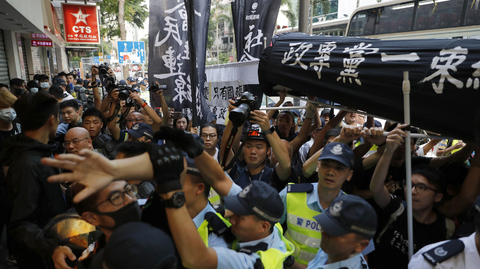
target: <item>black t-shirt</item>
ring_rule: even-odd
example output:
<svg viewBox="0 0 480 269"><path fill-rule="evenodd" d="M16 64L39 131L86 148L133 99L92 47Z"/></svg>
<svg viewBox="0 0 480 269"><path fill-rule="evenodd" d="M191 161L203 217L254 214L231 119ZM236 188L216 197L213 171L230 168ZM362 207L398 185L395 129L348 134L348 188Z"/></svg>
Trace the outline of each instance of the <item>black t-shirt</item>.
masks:
<svg viewBox="0 0 480 269"><path fill-rule="evenodd" d="M383 210L380 215L380 220L377 231L377 234L374 239L376 250L369 255L369 267L373 269L380 268L400 268L405 269L408 265L408 234L406 202L397 197L392 197L391 201ZM413 223L414 253L426 245L441 241L446 240L447 234L446 222L445 217L437 213L437 218L432 224L422 224L413 219Z"/></svg>

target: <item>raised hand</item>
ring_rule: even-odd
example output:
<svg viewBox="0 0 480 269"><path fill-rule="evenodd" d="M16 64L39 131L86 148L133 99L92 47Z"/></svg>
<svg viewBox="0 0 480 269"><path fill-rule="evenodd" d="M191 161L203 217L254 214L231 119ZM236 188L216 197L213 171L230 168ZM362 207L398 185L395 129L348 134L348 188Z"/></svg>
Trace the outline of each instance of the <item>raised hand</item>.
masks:
<svg viewBox="0 0 480 269"><path fill-rule="evenodd" d="M42 158L41 162L45 165L69 170L73 173L66 173L50 176L48 179L49 182L77 182L85 185L85 189L76 195L73 200L76 204L90 195L104 188L105 187L116 178L116 170L118 170L115 162L112 162L100 154L90 150L85 149L79 152L80 156L72 154L62 154L58 155L57 159L46 158Z"/></svg>

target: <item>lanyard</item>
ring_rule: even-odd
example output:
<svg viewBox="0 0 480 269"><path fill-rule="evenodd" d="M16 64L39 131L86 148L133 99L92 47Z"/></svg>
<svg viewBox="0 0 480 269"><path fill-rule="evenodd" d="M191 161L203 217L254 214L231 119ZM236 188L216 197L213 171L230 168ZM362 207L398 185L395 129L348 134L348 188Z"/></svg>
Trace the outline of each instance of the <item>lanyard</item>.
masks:
<svg viewBox="0 0 480 269"><path fill-rule="evenodd" d="M252 182L251 175L249 171L248 172L248 168L246 168L246 171L249 178L250 182ZM260 172L259 176L260 175L258 180L261 181L261 179L263 175L265 168Z"/></svg>

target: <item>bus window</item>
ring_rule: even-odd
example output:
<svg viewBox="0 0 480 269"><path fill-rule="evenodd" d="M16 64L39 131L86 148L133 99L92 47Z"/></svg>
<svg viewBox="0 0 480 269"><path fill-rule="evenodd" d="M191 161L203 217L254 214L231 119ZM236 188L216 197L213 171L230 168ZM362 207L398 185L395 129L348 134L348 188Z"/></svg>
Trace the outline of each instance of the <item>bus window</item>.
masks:
<svg viewBox="0 0 480 269"><path fill-rule="evenodd" d="M467 9L465 17L465 25L475 25L480 24L480 1L474 0L469 0L467 5Z"/></svg>
<svg viewBox="0 0 480 269"><path fill-rule="evenodd" d="M461 17L464 0L450 0L440 1L426 0L424 1L419 1L416 15L416 19L415 30L425 30L459 26Z"/></svg>
<svg viewBox="0 0 480 269"><path fill-rule="evenodd" d="M354 36L371 35L375 33L376 20L377 14L377 10L373 9L374 10L367 10L356 13L351 21L351 25L349 31L349 36Z"/></svg>
<svg viewBox="0 0 480 269"><path fill-rule="evenodd" d="M414 2L409 2L400 4L387 6L379 10L379 23L376 34L380 34L389 33L411 31L411 24L413 16Z"/></svg>

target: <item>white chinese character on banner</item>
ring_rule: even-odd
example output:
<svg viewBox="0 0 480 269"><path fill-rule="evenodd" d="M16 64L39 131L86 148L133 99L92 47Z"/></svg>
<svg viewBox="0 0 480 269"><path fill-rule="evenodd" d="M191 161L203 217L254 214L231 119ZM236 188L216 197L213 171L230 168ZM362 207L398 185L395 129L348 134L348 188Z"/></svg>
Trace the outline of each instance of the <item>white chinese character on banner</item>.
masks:
<svg viewBox="0 0 480 269"><path fill-rule="evenodd" d="M257 35L253 37L253 31L252 31L255 27L255 25L249 25L249 32L244 38L246 41L245 46L242 57L240 58L240 62L250 61L254 60L258 60L259 59L251 55L250 54L251 49L256 46L262 45L263 33L261 29L257 29Z"/></svg>
<svg viewBox="0 0 480 269"><path fill-rule="evenodd" d="M297 43L291 43L289 44L290 48L289 53L285 52L284 55L284 59L281 61L283 65L284 64L286 63L294 57L296 57L295 58L294 62L289 65L293 66L298 64L305 70L309 69L307 65L301 62L301 60L305 53L310 50L313 46L313 44L304 42L299 42ZM301 51L301 53L298 52Z"/></svg>
<svg viewBox="0 0 480 269"><path fill-rule="evenodd" d="M324 44L320 44L318 50L319 56L313 59L318 60L318 64L317 62L312 62L310 63L310 67L314 66L313 67L314 69L317 73L319 79L321 79L321 73L322 69L324 66L328 68L331 66L328 62L330 58L330 54L337 46L335 41L331 41L333 42L325 42Z"/></svg>
<svg viewBox="0 0 480 269"><path fill-rule="evenodd" d="M168 68L170 71L169 73L161 74L155 74L154 77L159 79L163 79L174 76L179 75L185 75L187 74L181 72L181 67L184 63L178 63L177 65L177 60L175 56L174 55L175 51L173 50L171 46L169 48L162 57L162 58L164 62L164 66ZM178 66L178 71L177 69Z"/></svg>
<svg viewBox="0 0 480 269"><path fill-rule="evenodd" d="M455 79L449 72L450 70L457 71L457 66L464 62L468 53L468 49L458 46L452 49L444 49L440 51L440 56L447 56L445 57L441 57L437 56L433 58L431 65L431 69L437 69L437 71L431 75L423 79L421 82L429 81L438 76L440 76L439 82L438 84L432 83L433 88L437 94L442 94L444 86L445 78L459 89L463 88L464 85L462 81Z"/></svg>
<svg viewBox="0 0 480 269"><path fill-rule="evenodd" d="M190 103L192 99L191 92L190 76L187 77L187 81L185 81L184 76L179 76L179 77L175 79L175 84L176 86L174 90L176 94L172 99L173 101L177 101L181 104L186 100L190 101Z"/></svg>
<svg viewBox="0 0 480 269"><path fill-rule="evenodd" d="M344 70L340 72L340 76L337 79L337 81L342 80L344 84L347 78L352 85L352 77L358 85L362 85L360 80L358 77L359 73L357 71L358 66L365 61L364 54L370 54L377 53L379 49L377 48L371 48L372 44L365 45L362 41L360 44L356 45L352 48L346 47L343 53L349 52L350 58L344 58L343 60Z"/></svg>
<svg viewBox="0 0 480 269"><path fill-rule="evenodd" d="M466 87L469 88L473 86L474 89L477 90L479 89L480 83L479 76L480 78L480 60L479 62L472 64L472 66L470 67L477 69L472 73L473 79L471 78L470 77L467 81Z"/></svg>

